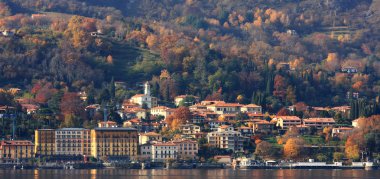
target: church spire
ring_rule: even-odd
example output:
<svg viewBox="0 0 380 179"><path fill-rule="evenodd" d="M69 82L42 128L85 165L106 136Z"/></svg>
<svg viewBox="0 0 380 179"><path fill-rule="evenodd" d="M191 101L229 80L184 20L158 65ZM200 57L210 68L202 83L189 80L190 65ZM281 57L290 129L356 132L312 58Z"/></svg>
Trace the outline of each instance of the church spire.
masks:
<svg viewBox="0 0 380 179"><path fill-rule="evenodd" d="M144 90L144 94L148 96L150 96L150 85L148 81L144 84L145 89Z"/></svg>

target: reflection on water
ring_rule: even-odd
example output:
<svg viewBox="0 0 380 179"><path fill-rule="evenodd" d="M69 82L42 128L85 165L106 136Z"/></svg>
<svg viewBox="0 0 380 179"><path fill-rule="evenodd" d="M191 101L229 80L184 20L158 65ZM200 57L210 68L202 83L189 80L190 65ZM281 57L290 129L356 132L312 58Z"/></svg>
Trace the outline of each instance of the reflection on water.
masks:
<svg viewBox="0 0 380 179"><path fill-rule="evenodd" d="M344 178L369 178L380 179L380 170L373 170L369 171L361 170L298 170L294 169L278 170L263 169L249 170L215 169L209 170L152 170L135 170L113 169L102 169L98 170L92 169L94 170L0 170L0 179L76 179L111 179L139 178L146 179L195 179L222 178L228 179L232 178L241 179L250 179L254 178L263 179L275 178L280 179L324 179L333 178L337 179Z"/></svg>
<svg viewBox="0 0 380 179"><path fill-rule="evenodd" d="M34 179L39 179L39 170L34 170Z"/></svg>
<svg viewBox="0 0 380 179"><path fill-rule="evenodd" d="M92 169L90 170L91 178L92 179L96 179L97 177L97 170L96 169Z"/></svg>

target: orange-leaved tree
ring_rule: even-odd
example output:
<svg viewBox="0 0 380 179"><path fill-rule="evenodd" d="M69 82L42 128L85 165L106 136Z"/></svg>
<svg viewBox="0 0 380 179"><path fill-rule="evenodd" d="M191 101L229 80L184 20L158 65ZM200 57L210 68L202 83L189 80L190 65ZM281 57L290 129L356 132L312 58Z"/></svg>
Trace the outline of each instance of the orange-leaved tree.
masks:
<svg viewBox="0 0 380 179"><path fill-rule="evenodd" d="M292 159L300 157L301 153L302 155L302 150L304 143L303 139L297 138L289 138L284 146L284 154L286 158L290 158Z"/></svg>

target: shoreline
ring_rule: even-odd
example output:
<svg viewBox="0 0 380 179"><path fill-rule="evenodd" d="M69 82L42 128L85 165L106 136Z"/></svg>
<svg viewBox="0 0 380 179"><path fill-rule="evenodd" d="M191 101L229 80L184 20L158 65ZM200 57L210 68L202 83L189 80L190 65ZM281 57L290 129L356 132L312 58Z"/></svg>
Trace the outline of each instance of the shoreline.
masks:
<svg viewBox="0 0 380 179"><path fill-rule="evenodd" d="M380 166L365 167L363 166L290 166L286 165L282 166L239 166L235 167L222 165L198 165L194 167L186 166L177 166L166 168L168 167L151 167L147 168L133 167L105 167L101 165L97 165L85 166L86 165L72 167L50 166L40 166L24 165L18 164L20 165L8 164L0 164L0 170L7 170L11 169L16 170L92 170L96 169L103 170L145 170L209 170L222 169L245 170L290 170L333 170L379 170Z"/></svg>

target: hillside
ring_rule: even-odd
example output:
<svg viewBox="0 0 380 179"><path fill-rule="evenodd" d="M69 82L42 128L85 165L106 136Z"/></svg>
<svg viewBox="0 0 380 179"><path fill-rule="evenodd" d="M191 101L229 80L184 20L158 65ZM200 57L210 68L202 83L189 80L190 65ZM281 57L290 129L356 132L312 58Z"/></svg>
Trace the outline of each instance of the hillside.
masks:
<svg viewBox="0 0 380 179"><path fill-rule="evenodd" d="M153 86L153 94L164 101L171 101L174 96L187 93L210 99L222 99L235 102L240 95L239 102L245 103L252 102L262 104L272 112L276 112L283 107L301 102L311 105L322 106L349 105L353 97L347 94L359 93L360 98L371 104L379 93L380 86L379 35L378 11L379 1L331 0L239 0L233 1L205 0L169 0L165 1L149 0L140 1L120 0L38 0L1 0L0 31L10 30L15 36L0 36L0 79L2 88L17 87L29 90L39 81L52 81L59 90L66 86L70 91L95 90L98 95L112 79L126 82L130 89L120 93L119 101L137 92L136 83L149 80ZM159 78L161 70L168 70L170 78ZM341 71L348 67L357 69L357 73L352 74Z"/></svg>

